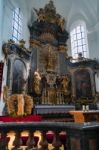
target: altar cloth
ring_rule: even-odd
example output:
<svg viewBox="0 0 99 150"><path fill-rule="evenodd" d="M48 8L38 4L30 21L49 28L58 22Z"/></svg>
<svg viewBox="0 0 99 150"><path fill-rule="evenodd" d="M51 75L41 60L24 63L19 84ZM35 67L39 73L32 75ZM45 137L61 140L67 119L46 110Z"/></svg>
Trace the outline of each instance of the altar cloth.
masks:
<svg viewBox="0 0 99 150"><path fill-rule="evenodd" d="M65 114L69 112L70 111L74 111L75 110L75 106L73 105L64 105L66 104L62 105L45 105L41 104L43 105L35 105L34 110L34 114L40 115L47 114Z"/></svg>
<svg viewBox="0 0 99 150"><path fill-rule="evenodd" d="M0 121L3 122L29 122L42 121L42 116L38 115L32 115L28 116L21 117L7 116L0 116Z"/></svg>

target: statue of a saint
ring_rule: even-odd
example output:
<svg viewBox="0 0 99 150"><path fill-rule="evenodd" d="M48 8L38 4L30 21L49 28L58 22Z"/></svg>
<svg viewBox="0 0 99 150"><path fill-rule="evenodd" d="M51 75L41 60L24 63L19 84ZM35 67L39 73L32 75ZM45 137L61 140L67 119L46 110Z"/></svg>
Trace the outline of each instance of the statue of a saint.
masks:
<svg viewBox="0 0 99 150"><path fill-rule="evenodd" d="M51 48L49 46L48 53L48 60L47 65L47 69L51 69L52 67L52 60L51 56L52 58L51 54L52 56Z"/></svg>
<svg viewBox="0 0 99 150"><path fill-rule="evenodd" d="M56 78L55 85L57 89L60 89L61 87L61 80L60 76L56 76Z"/></svg>
<svg viewBox="0 0 99 150"><path fill-rule="evenodd" d="M69 87L70 79L68 76L64 76L61 82L62 88L62 90L65 96L69 95L70 93Z"/></svg>
<svg viewBox="0 0 99 150"><path fill-rule="evenodd" d="M34 77L33 83L33 87L34 91L37 95L41 94L41 77L39 73L40 72L35 71L34 74L33 79Z"/></svg>
<svg viewBox="0 0 99 150"><path fill-rule="evenodd" d="M49 44L48 48L48 52L46 60L46 70L49 71L54 71L56 63L56 56L54 52L53 53L53 49Z"/></svg>
<svg viewBox="0 0 99 150"><path fill-rule="evenodd" d="M65 27L65 19L64 18L60 18L58 23L62 31L64 31Z"/></svg>

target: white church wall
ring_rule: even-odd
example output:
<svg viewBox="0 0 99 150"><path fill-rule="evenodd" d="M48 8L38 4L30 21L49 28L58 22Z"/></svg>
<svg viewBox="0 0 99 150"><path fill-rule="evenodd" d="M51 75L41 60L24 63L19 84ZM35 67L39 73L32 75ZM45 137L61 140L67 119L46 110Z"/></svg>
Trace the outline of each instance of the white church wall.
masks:
<svg viewBox="0 0 99 150"><path fill-rule="evenodd" d="M90 57L93 59L97 59L99 62L99 23L97 23L96 26L95 26L89 30L88 36L88 40L90 53ZM99 75L97 78L97 74L95 78L96 88L96 90L99 94Z"/></svg>
<svg viewBox="0 0 99 150"><path fill-rule="evenodd" d="M97 30L92 30L94 29L94 25L91 30L90 32L90 26L88 26L92 23L86 19L88 18L84 16L83 13L79 12L74 12L76 13L72 12L70 18L68 19L67 28L67 29L69 32L70 34L71 28L74 24L75 25L76 22L81 22L81 21L85 22L86 26L87 37L88 41L88 46L89 54L89 58L97 58L97 54L99 45L98 39L99 41L99 36L98 35L99 31ZM97 23L96 21L96 23L95 26Z"/></svg>
<svg viewBox="0 0 99 150"><path fill-rule="evenodd" d="M23 14L23 19L22 32L21 38L23 38L26 42L25 46L28 48L29 46L29 38L30 36L28 27L29 19L29 11L27 5L24 0L17 0L19 1L15 0L18 2L19 6L20 7Z"/></svg>
<svg viewBox="0 0 99 150"><path fill-rule="evenodd" d="M97 0L97 1L96 5L97 3L96 10L97 8L96 13L95 15L93 10L93 13L94 17L97 17L97 21L95 22L92 20L94 23L94 25L93 26L89 25L88 30L88 38L90 53L91 58L94 58L99 59L99 1ZM95 11L95 8L94 9Z"/></svg>
<svg viewBox="0 0 99 150"><path fill-rule="evenodd" d="M27 8L26 3L23 2L25 1L13 0L15 1L11 0L6 0L4 6L3 15L4 13L3 18L4 16L3 31L3 41L7 41L8 39L12 38L12 24L13 10L18 7L22 12L23 16L22 29L22 34L20 38L21 39L22 37L25 41L26 39L26 45L29 46L28 42L29 36L29 31L27 26L28 22L28 12Z"/></svg>
<svg viewBox="0 0 99 150"><path fill-rule="evenodd" d="M23 2L25 1L15 0L0 0L0 60L4 60L4 57L2 53L2 44L12 38L12 24L13 10L18 7L20 8L23 14L23 23L22 34L20 39L23 38L26 42L26 47L29 47L29 31L27 26L28 22L28 12L26 3ZM5 84L6 86L7 72L7 67L6 62L4 66L3 76L2 87L2 91L0 105L0 115L2 115L2 111L4 107L3 98L3 88Z"/></svg>
<svg viewBox="0 0 99 150"><path fill-rule="evenodd" d="M2 32L3 20L3 0L0 0L0 62L2 59L2 49L1 51L2 47Z"/></svg>
<svg viewBox="0 0 99 150"><path fill-rule="evenodd" d="M93 58L99 59L99 29L94 30L94 28L91 30L89 30L88 35L89 51L90 53L90 58L95 59Z"/></svg>
<svg viewBox="0 0 99 150"><path fill-rule="evenodd" d="M3 19L3 0L0 0L0 61L2 61L3 60L2 55L2 33ZM2 91L1 89L1 93L0 104L0 115L2 115L2 110L4 106L4 104L2 100Z"/></svg>

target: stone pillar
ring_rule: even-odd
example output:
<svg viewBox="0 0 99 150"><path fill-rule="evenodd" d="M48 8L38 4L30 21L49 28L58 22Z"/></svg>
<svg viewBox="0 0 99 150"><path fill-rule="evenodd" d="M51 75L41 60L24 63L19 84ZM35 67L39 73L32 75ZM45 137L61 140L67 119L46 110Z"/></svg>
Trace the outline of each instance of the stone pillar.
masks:
<svg viewBox="0 0 99 150"><path fill-rule="evenodd" d="M41 134L41 139L40 144L41 148L38 150L48 150L48 143L46 139L46 132L44 130Z"/></svg>
<svg viewBox="0 0 99 150"><path fill-rule="evenodd" d="M20 137L21 137L21 131L15 131L15 140L13 142L14 147L13 150L19 149L22 150L21 145L22 147L22 141Z"/></svg>
<svg viewBox="0 0 99 150"><path fill-rule="evenodd" d="M34 134L34 132L33 131L29 131L29 137L27 142L27 146L26 150L34 149L35 147Z"/></svg>

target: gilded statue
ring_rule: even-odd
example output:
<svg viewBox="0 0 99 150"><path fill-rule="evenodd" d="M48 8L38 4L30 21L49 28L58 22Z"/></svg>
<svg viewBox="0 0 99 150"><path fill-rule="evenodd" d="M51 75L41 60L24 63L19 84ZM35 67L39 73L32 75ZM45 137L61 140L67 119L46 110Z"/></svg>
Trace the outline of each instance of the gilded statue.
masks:
<svg viewBox="0 0 99 150"><path fill-rule="evenodd" d="M21 48L25 48L25 42L22 38L20 41L19 39L19 45Z"/></svg>
<svg viewBox="0 0 99 150"><path fill-rule="evenodd" d="M33 80L33 87L34 91L37 95L41 94L41 77L39 73L40 72L35 71L34 73Z"/></svg>
<svg viewBox="0 0 99 150"><path fill-rule="evenodd" d="M61 15L57 13L56 14L56 9L52 0L50 0L48 4L46 4L44 8L41 8L38 10L34 8L34 10L38 18L38 22L42 22L40 21L47 22L57 24L61 27L62 31L64 30L65 19L61 17Z"/></svg>
<svg viewBox="0 0 99 150"><path fill-rule="evenodd" d="M57 57L55 54L55 52L53 52L53 48L49 45L48 46L48 51L47 55L45 59L46 59L46 70L49 71L54 71L55 69L55 67L57 59L56 57Z"/></svg>
<svg viewBox="0 0 99 150"><path fill-rule="evenodd" d="M63 94L66 96L68 96L70 93L69 87L70 79L68 76L64 76L61 82Z"/></svg>
<svg viewBox="0 0 99 150"><path fill-rule="evenodd" d="M46 20L45 19L45 17L44 10L41 8L38 10L34 8L34 10L36 13L38 17L38 22Z"/></svg>
<svg viewBox="0 0 99 150"><path fill-rule="evenodd" d="M58 19L58 24L63 32L65 28L65 19L60 17L59 21Z"/></svg>

